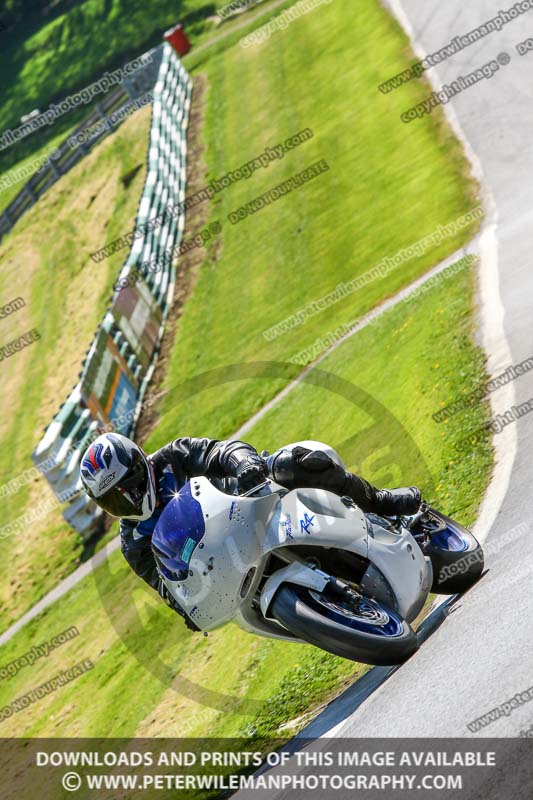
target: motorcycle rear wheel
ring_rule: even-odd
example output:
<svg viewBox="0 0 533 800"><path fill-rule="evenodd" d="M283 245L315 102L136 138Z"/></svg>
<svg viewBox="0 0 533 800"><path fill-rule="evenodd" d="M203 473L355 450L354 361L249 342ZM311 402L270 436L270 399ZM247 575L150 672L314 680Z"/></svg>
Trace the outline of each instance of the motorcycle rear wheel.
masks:
<svg viewBox="0 0 533 800"><path fill-rule="evenodd" d="M418 649L417 636L407 621L394 612L372 599L363 597L357 608L304 587L286 584L281 587L274 598L271 608L272 615L294 636L338 656L363 663L380 666L390 666L403 663Z"/></svg>

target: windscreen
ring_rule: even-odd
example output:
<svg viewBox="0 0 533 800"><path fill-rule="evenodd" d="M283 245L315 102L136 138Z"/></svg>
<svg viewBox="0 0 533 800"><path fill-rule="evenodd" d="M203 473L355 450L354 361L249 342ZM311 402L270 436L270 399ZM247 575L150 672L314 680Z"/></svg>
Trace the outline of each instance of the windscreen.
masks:
<svg viewBox="0 0 533 800"><path fill-rule="evenodd" d="M193 497L191 484L187 483L166 506L157 523L152 539L152 544L159 567L164 576L173 580L181 580L188 569L193 552L205 533L205 525L201 504Z"/></svg>

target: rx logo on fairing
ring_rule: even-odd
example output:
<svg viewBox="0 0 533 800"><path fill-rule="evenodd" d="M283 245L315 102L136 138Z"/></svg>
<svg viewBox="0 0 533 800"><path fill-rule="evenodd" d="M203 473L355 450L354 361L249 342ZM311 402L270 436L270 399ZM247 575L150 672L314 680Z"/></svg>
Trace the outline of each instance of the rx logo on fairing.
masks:
<svg viewBox="0 0 533 800"><path fill-rule="evenodd" d="M312 527L314 523L315 515L309 516L306 511L304 515L304 519L300 521L300 526L301 532L305 532L305 533L310 535L309 527Z"/></svg>
<svg viewBox="0 0 533 800"><path fill-rule="evenodd" d="M281 523L281 524L285 529L285 531L287 538L293 539L294 538L292 534L293 530L292 525L291 518L290 514L287 514L286 518Z"/></svg>

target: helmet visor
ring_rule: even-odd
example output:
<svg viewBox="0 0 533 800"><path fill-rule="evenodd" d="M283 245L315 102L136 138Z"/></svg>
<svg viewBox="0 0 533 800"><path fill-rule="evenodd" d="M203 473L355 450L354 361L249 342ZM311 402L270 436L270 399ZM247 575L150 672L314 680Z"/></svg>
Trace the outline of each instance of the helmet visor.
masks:
<svg viewBox="0 0 533 800"><path fill-rule="evenodd" d="M98 504L111 515L119 517L137 516L142 513L143 500L148 490L149 477L147 464L138 450L133 456L133 465L120 481L102 496L97 499Z"/></svg>

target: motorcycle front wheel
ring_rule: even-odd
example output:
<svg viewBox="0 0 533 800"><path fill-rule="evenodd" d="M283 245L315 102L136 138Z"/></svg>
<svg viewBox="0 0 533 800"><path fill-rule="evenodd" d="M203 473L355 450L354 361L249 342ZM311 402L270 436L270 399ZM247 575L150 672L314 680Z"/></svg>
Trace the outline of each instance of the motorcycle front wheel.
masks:
<svg viewBox="0 0 533 800"><path fill-rule="evenodd" d="M456 521L439 512L432 509L430 513L430 518L424 524L430 536L430 540L423 547L424 554L429 557L432 563L433 573L433 583L431 591L435 593L449 595L463 592L471 588L479 579L483 572L484 566L484 556L482 547L470 531ZM436 533L431 533L431 523L435 527Z"/></svg>
<svg viewBox="0 0 533 800"><path fill-rule="evenodd" d="M416 635L407 621L394 612L372 599L363 597L355 604L331 597L304 587L287 584L281 587L273 600L271 613L279 623L295 636L324 650L347 659L378 666L390 666L403 663L417 650L418 644Z"/></svg>

